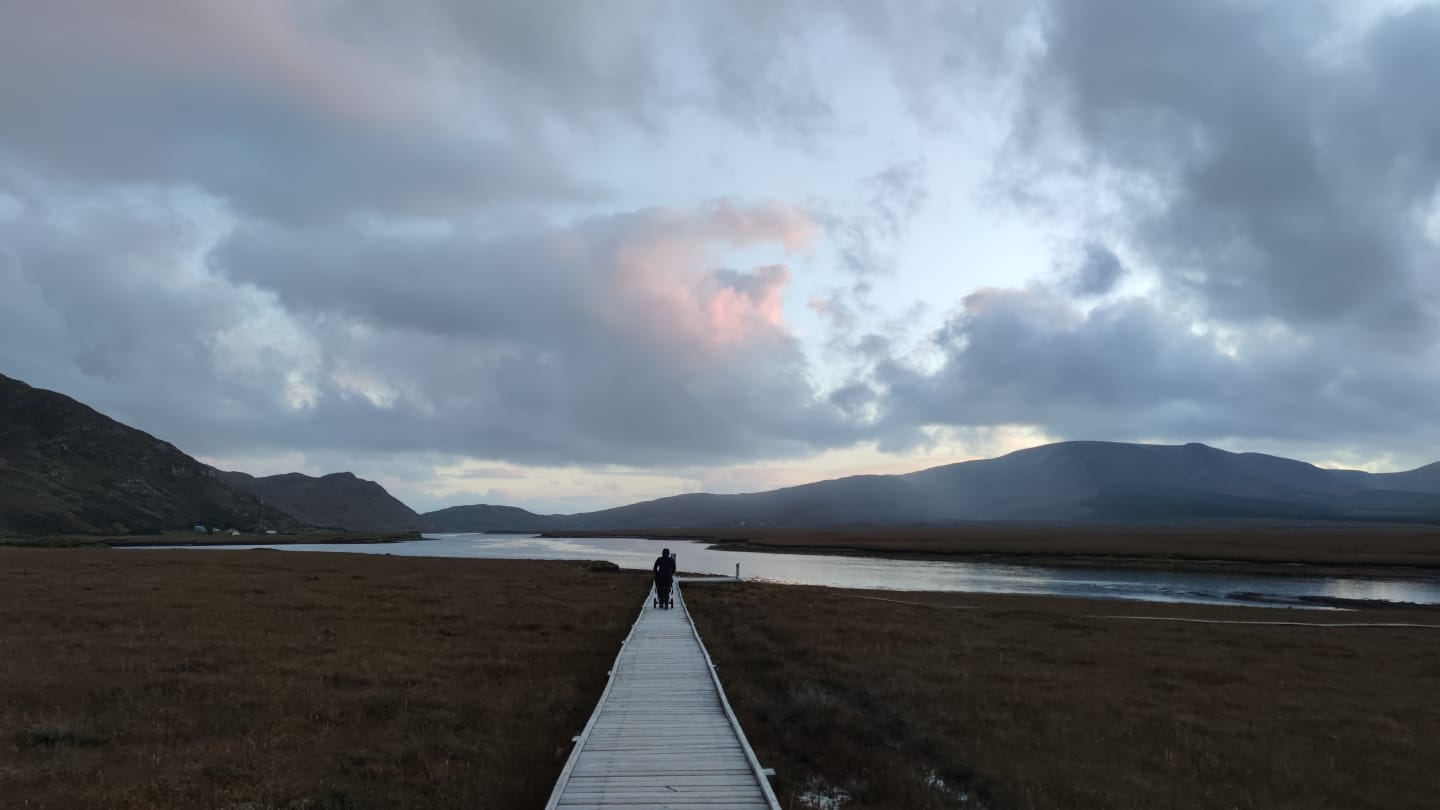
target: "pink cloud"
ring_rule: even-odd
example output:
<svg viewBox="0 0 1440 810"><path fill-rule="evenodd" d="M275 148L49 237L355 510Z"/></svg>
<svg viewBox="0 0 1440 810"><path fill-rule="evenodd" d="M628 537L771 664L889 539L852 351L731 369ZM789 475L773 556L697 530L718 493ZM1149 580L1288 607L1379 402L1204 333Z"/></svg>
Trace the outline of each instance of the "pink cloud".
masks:
<svg viewBox="0 0 1440 810"><path fill-rule="evenodd" d="M734 342L758 331L786 331L783 309L783 295L790 278L788 269L781 265L773 265L756 269L746 276L737 274L721 283L720 287L710 294L704 306L714 334L719 341Z"/></svg>
<svg viewBox="0 0 1440 810"><path fill-rule="evenodd" d="M735 244L748 244L766 242L779 242L791 253L807 250L820 233L820 226L810 215L792 205L773 201L755 206L740 208L726 204L717 205L709 211L706 220L707 229L717 238L722 238Z"/></svg>
<svg viewBox="0 0 1440 810"><path fill-rule="evenodd" d="M648 212L639 226L628 231L611 256L596 256L597 244L573 232L552 241L552 248L572 260L583 256L600 262L609 282L592 305L624 330L638 329L682 346L707 350L789 335L784 316L784 295L791 277L785 265L771 264L744 271L722 268L731 252L770 243L790 253L809 244L820 229L802 210L775 202L747 207L721 202L695 213L664 209Z"/></svg>

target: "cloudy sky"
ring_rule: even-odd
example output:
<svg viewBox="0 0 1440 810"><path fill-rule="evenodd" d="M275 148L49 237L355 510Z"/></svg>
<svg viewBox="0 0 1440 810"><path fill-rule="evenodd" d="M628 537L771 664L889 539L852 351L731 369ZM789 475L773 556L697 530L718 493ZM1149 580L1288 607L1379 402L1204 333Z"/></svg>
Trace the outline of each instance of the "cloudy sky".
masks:
<svg viewBox="0 0 1440 810"><path fill-rule="evenodd" d="M0 0L0 373L69 394L218 466L257 473L351 471L378 480L418 510L479 501L572 512L687 491L747 491L860 472L901 472L1071 438L1216 444L1368 469L1402 469L1440 458L1440 3L1187 0L583 2L579 0Z"/></svg>

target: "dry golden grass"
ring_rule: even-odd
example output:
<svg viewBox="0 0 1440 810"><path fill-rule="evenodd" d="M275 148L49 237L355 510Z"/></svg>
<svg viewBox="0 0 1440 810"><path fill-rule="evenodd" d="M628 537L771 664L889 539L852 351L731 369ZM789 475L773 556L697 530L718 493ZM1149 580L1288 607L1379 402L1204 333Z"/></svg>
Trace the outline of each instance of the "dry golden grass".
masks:
<svg viewBox="0 0 1440 810"><path fill-rule="evenodd" d="M432 559L279 552L120 551L0 549L0 806L17 809L262 808L533 808L542 805L594 703L647 587L644 576L590 573L584 564Z"/></svg>
<svg viewBox="0 0 1440 810"><path fill-rule="evenodd" d="M1303 808L1431 808L1440 806L1440 629L1326 628L1199 624L1091 618L1090 614L1178 616L1257 620L1414 622L1440 625L1440 611L1333 612L1153 605L1126 602L939 594L884 594L746 584L688 587L684 593L740 719L764 764L778 769L775 785L784 807L801 807L796 796L812 783L843 786L855 797L845 809L975 807L1093 810L1100 808L1246 809ZM927 773L944 780L945 791L926 784Z"/></svg>
<svg viewBox="0 0 1440 810"><path fill-rule="evenodd" d="M276 535L252 534L231 535L227 533L199 534L188 531L176 531L159 534L97 535L0 536L0 545L27 548L52 548L117 547L263 545L383 543L422 540L421 532L414 531L378 533L308 529Z"/></svg>

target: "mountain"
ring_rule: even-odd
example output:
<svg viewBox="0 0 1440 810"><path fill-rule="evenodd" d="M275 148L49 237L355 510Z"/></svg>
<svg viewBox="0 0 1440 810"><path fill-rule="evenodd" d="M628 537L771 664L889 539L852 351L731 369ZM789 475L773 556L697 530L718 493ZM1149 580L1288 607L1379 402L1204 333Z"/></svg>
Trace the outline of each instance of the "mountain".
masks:
<svg viewBox="0 0 1440 810"><path fill-rule="evenodd" d="M346 472L314 477L295 472L259 478L240 472L222 472L221 477L236 488L253 495L266 505L280 509L305 525L325 528L371 532L411 531L423 528L426 524L418 514L388 493L381 485Z"/></svg>
<svg viewBox="0 0 1440 810"><path fill-rule="evenodd" d="M421 518L430 530L444 532L492 531L538 532L565 528L569 516L559 515L538 515L516 507L481 504L451 507L423 514Z"/></svg>
<svg viewBox="0 0 1440 810"><path fill-rule="evenodd" d="M66 396L0 375L0 531L28 534L127 532L139 533L190 527L197 524L245 529L284 529L296 526L295 519L228 485L217 472L156 437L122 424Z"/></svg>
<svg viewBox="0 0 1440 810"><path fill-rule="evenodd" d="M1023 521L1103 523L1242 519L1421 522L1440 522L1440 463L1402 473L1372 474L1359 471L1323 469L1304 462L1256 453L1233 453L1194 443L1177 446L1075 441L1022 450L998 458L947 465L903 475L849 477L759 493L735 495L687 494L594 512L565 516L531 516L539 521L521 526L498 506L450 508L445 530L593 530L767 526L940 525L979 521Z"/></svg>
<svg viewBox="0 0 1440 810"><path fill-rule="evenodd" d="M577 515L538 515L513 507L489 505L461 506L418 515L375 483L345 472L316 478L296 473L261 478L214 470L155 437L122 424L70 398L0 375L0 531L26 534L150 532L202 524L245 529L285 529L308 525L368 531L505 531L626 530L752 526L799 527L875 525L940 525L982 521L1105 523L1237 519L1418 522L1440 522L1440 462L1406 472L1377 474L1319 468L1305 462L1254 453L1231 453L1199 444L1174 446L1075 441L1030 448L997 458L942 466L903 475L849 477L764 492L736 495L688 494Z"/></svg>

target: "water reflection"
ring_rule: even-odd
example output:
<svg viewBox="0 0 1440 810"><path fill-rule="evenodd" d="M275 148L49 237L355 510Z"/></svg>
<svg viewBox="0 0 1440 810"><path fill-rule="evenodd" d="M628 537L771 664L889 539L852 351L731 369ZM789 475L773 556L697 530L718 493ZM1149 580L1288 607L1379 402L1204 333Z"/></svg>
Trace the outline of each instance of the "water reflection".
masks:
<svg viewBox="0 0 1440 810"><path fill-rule="evenodd" d="M249 546L227 548L277 548L282 550L390 554L405 556L514 559L609 560L624 568L647 570L665 546L677 554L682 572L733 576L738 562L745 578L775 582L866 589L911 590L1045 595L1209 604L1234 604L1239 601L1293 604L1301 597L1312 596L1440 604L1440 584L1392 579L1377 580L1336 577L1280 577L1110 569L1055 568L951 561L894 560L857 557L718 551L696 542L662 541L638 538L545 538L529 535L448 534L427 536L427 540L384 544Z"/></svg>

